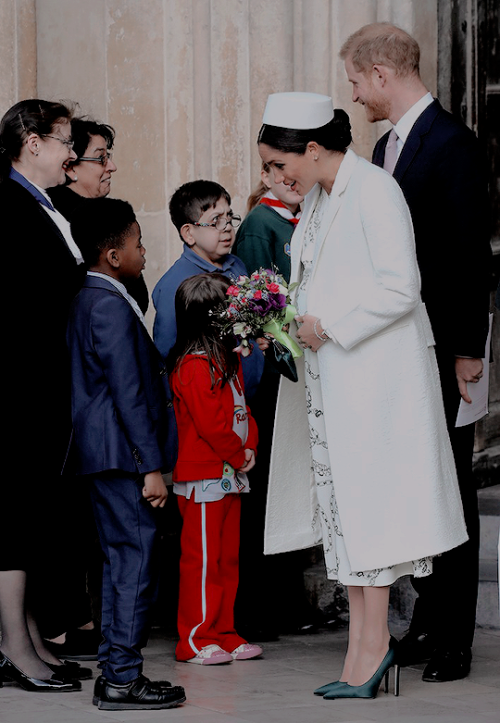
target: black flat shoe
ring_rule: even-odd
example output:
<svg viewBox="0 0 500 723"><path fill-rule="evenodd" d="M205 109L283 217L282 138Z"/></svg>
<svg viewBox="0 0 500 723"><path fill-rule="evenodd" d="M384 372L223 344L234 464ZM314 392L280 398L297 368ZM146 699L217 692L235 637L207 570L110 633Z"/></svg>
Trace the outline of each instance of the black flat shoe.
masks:
<svg viewBox="0 0 500 723"><path fill-rule="evenodd" d="M92 679L93 675L93 671L89 668L80 666L77 662L66 661L61 665L56 665L49 663L45 663L54 673L57 678L64 681L85 680Z"/></svg>
<svg viewBox="0 0 500 723"><path fill-rule="evenodd" d="M100 697L106 683L106 679L103 675L99 675L96 679L94 686L94 690L93 695L92 704L96 706L98 705ZM149 681L153 687L162 688L169 688L173 687L170 681Z"/></svg>
<svg viewBox="0 0 500 723"><path fill-rule="evenodd" d="M65 681L60 679L54 674L48 679L37 679L28 676L22 671L4 655L0 653L0 687L3 687L3 682L8 680L13 681L18 684L25 690L31 692L69 692L81 690L81 684L77 681Z"/></svg>
<svg viewBox="0 0 500 723"><path fill-rule="evenodd" d="M177 706L186 701L184 688L178 686L163 688L141 675L133 681L125 685L115 685L106 680L101 688L98 704L99 710L154 710L172 708Z"/></svg>
<svg viewBox="0 0 500 723"><path fill-rule="evenodd" d="M44 639L44 644L49 651L59 659L64 659L90 661L98 660L98 649L102 637L99 631L95 629L87 630L75 629L77 630L67 631L65 643L55 643Z"/></svg>
<svg viewBox="0 0 500 723"><path fill-rule="evenodd" d="M427 633L418 633L410 631L398 642L397 663L402 667L428 661L436 647L435 638Z"/></svg>
<svg viewBox="0 0 500 723"><path fill-rule="evenodd" d="M470 672L471 662L471 654L470 650L449 650L437 649L423 671L422 680L426 682L449 682L462 679L468 676Z"/></svg>

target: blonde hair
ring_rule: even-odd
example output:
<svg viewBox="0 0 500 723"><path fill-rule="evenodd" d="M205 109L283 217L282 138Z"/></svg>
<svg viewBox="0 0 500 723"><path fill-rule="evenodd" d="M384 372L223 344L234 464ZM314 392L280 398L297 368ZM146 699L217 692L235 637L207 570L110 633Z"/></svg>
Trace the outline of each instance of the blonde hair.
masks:
<svg viewBox="0 0 500 723"><path fill-rule="evenodd" d="M419 75L420 51L419 46L415 39L402 29L386 22L365 25L349 37L342 46L339 55L342 60L349 58L357 72L367 72L374 64L380 64L392 68L397 76L404 77L411 75Z"/></svg>
<svg viewBox="0 0 500 723"><path fill-rule="evenodd" d="M247 204L246 211L247 214L257 206L262 198L269 189L266 185L261 179L259 183L253 190L249 196L247 200ZM264 162L262 162L261 170L266 173L270 173L270 166Z"/></svg>

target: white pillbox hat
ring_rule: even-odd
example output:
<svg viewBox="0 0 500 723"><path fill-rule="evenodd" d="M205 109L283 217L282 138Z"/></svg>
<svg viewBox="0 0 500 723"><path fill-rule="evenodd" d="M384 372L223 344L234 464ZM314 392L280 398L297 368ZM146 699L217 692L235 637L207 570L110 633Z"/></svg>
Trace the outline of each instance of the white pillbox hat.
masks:
<svg viewBox="0 0 500 723"><path fill-rule="evenodd" d="M269 95L261 123L278 127L302 130L319 128L327 124L334 116L332 98L328 96L314 93L302 92L284 92Z"/></svg>

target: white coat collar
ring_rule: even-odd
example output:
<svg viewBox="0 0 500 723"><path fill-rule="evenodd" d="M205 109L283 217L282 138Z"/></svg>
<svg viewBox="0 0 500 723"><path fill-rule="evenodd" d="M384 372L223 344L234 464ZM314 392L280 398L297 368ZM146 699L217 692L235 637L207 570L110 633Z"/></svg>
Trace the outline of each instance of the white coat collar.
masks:
<svg viewBox="0 0 500 723"><path fill-rule="evenodd" d="M342 196L347 186L353 172L360 158L352 150L348 149L341 163L331 191L328 204L325 211L318 241L315 246L314 260L315 260L323 244L325 238L341 204ZM304 209L301 219L293 236L292 243L292 259L293 277L290 282L297 282L300 269L299 260L301 256L304 236L321 191L321 186L317 183L305 197Z"/></svg>

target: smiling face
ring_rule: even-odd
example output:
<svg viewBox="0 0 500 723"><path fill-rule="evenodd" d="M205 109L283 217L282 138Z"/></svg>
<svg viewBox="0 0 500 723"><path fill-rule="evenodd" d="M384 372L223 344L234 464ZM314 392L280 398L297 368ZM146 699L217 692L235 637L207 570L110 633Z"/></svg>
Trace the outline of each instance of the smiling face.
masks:
<svg viewBox="0 0 500 723"><path fill-rule="evenodd" d="M115 172L117 168L112 159L107 157L108 149L105 139L99 135L93 135L83 155L86 158L94 158L98 159L107 156L104 165L96 161L83 160L69 169L68 175L72 182L70 188L83 197L92 198L105 197L110 193L111 183L111 174Z"/></svg>
<svg viewBox="0 0 500 723"><path fill-rule="evenodd" d="M276 183L274 179L274 173L263 170L261 172L262 180L264 184L274 195L280 201L293 213L297 212L299 205L303 200L303 196L298 193L282 182Z"/></svg>
<svg viewBox="0 0 500 723"><path fill-rule="evenodd" d="M228 223L222 232L213 227L197 226L192 223L182 225L180 232L185 243L200 257L221 268L223 258L229 254L236 238L234 228ZM225 198L220 198L215 205L205 211L196 223L212 224L220 217L228 219L233 213Z"/></svg>
<svg viewBox="0 0 500 723"><path fill-rule="evenodd" d="M264 143L259 143L259 152L262 159L271 169L275 185L283 184L288 187L290 191L302 197L306 195L316 183L321 182L315 159L317 157L311 143L307 145L306 152L302 155L290 152L285 152L279 151Z"/></svg>
<svg viewBox="0 0 500 723"><path fill-rule="evenodd" d="M28 142L32 145L35 153L34 160L34 166L35 174L30 178L42 188L48 188L65 183L67 165L77 157L71 148L63 142L71 140L71 126L68 120L54 125L49 135L43 135L31 134Z"/></svg>
<svg viewBox="0 0 500 723"><path fill-rule="evenodd" d="M345 61L345 68L348 79L352 86L352 99L354 103L359 102L365 109L367 120L370 122L374 122L388 119L390 115L390 104L374 81L377 76L375 69L367 72L356 71L349 56Z"/></svg>

